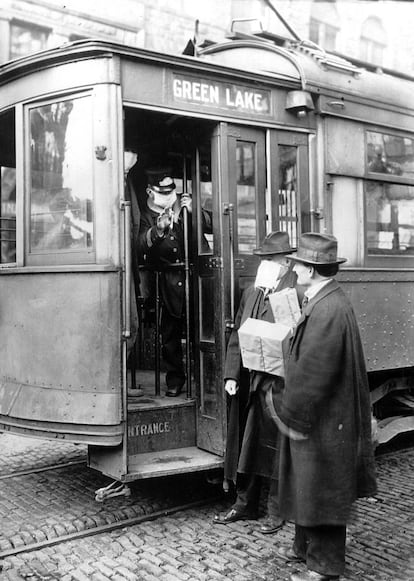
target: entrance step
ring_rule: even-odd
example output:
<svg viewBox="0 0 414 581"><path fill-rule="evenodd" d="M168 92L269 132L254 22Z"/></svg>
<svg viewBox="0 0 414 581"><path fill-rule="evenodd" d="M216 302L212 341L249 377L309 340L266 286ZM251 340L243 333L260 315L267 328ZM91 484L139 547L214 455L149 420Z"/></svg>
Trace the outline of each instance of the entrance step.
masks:
<svg viewBox="0 0 414 581"><path fill-rule="evenodd" d="M195 400L190 400L178 398L156 397L147 398L143 397L141 402L128 404L127 430L128 434L128 456L150 452L156 452L162 450L169 450L180 447L186 448L196 444L196 421Z"/></svg>
<svg viewBox="0 0 414 581"><path fill-rule="evenodd" d="M160 451L156 453L144 453L129 457L128 475L123 480L126 482L141 479L191 472L201 471L220 468L223 466L223 458L192 446L193 447L179 448Z"/></svg>

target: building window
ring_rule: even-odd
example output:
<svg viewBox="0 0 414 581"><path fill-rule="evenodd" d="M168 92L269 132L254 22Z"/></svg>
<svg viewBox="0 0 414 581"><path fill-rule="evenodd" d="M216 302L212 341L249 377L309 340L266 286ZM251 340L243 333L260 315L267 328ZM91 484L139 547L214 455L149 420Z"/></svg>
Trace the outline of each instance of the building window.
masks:
<svg viewBox="0 0 414 581"><path fill-rule="evenodd" d="M363 24L361 32L360 47L361 59L379 66L383 64L384 53L387 45L385 41L386 35L385 30L380 20L375 17L370 17Z"/></svg>
<svg viewBox="0 0 414 581"><path fill-rule="evenodd" d="M71 34L68 39L70 41L68 42L73 42L85 40L91 37L78 35L74 34Z"/></svg>
<svg viewBox="0 0 414 581"><path fill-rule="evenodd" d="M49 32L48 30L28 23L12 23L10 31L10 59L18 58L34 52L46 49Z"/></svg>
<svg viewBox="0 0 414 581"><path fill-rule="evenodd" d="M312 7L309 29L309 39L316 44L328 51L334 51L336 48L336 41L339 28L337 25L339 17L334 3L322 3L315 1Z"/></svg>

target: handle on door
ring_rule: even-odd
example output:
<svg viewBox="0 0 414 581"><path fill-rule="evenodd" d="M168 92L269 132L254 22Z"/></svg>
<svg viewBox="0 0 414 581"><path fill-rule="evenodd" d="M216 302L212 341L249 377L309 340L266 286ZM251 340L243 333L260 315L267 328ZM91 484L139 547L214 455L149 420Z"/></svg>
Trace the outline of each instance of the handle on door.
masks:
<svg viewBox="0 0 414 581"><path fill-rule="evenodd" d="M131 202L123 200L121 202L121 208L124 212L124 269L123 273L124 283L124 324L123 337L126 339L131 337L131 317L130 313L131 293L131 268L132 264L131 253Z"/></svg>
<svg viewBox="0 0 414 581"><path fill-rule="evenodd" d="M229 220L229 225L228 229L229 235L230 263L230 318L225 321L226 328L230 330L234 328L235 310L235 283L234 260L235 251L234 248L234 204L230 203L224 205L224 215L228 216Z"/></svg>

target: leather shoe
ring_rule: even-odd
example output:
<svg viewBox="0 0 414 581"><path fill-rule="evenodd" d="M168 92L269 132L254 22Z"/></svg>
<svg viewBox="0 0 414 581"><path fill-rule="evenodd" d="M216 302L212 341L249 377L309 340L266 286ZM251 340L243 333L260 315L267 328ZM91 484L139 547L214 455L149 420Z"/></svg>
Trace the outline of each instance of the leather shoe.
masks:
<svg viewBox="0 0 414 581"><path fill-rule="evenodd" d="M243 511L237 510L239 509L232 508L225 514L221 515L215 515L213 521L214 524L226 524L234 522L241 520L256 520L258 515L255 513Z"/></svg>
<svg viewBox="0 0 414 581"><path fill-rule="evenodd" d="M176 397L181 394L182 388L181 386L170 386L172 387L168 387L168 389L165 394L168 397Z"/></svg>
<svg viewBox="0 0 414 581"><path fill-rule="evenodd" d="M262 524L260 527L260 532L264 534L271 534L276 532L283 526L284 522L280 517L268 517Z"/></svg>
<svg viewBox="0 0 414 581"><path fill-rule="evenodd" d="M277 555L281 557L287 562L305 562L305 559L301 557L295 552L293 548L284 546L279 546L276 550Z"/></svg>
<svg viewBox="0 0 414 581"><path fill-rule="evenodd" d="M308 570L304 572L299 572L293 573L290 577L290 581L335 581L339 580L339 576L334 576L324 575L311 570Z"/></svg>

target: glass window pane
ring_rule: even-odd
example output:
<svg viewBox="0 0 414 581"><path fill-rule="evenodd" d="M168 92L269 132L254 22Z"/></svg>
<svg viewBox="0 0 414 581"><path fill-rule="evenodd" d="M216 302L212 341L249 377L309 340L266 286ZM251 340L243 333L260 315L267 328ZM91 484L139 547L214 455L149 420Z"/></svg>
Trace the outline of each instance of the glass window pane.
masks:
<svg viewBox="0 0 414 581"><path fill-rule="evenodd" d="M14 111L0 115L0 168L1 172L0 177L0 264L16 262L16 180L15 157L15 118Z"/></svg>
<svg viewBox="0 0 414 581"><path fill-rule="evenodd" d="M291 245L296 247L297 243L297 225L298 221L297 212L297 147L293 146L286 146L280 145L278 149L279 157L279 229L288 233Z"/></svg>
<svg viewBox="0 0 414 581"><path fill-rule="evenodd" d="M200 184L201 206L201 212L199 212L199 229L198 227L199 239L198 243L201 254L212 254L214 246L212 225L213 205L213 196L211 174L211 154L210 143L202 145L199 149L200 161Z"/></svg>
<svg viewBox="0 0 414 581"><path fill-rule="evenodd" d="M222 396L221 393L221 386L219 381L217 381L217 367L215 353L213 352L202 352L200 355L200 360L201 396L201 412L202 414L211 418L215 418L218 416L219 404Z"/></svg>
<svg viewBox="0 0 414 581"><path fill-rule="evenodd" d="M367 166L369 172L401 176L414 179L414 140L410 138L367 131Z"/></svg>
<svg viewBox="0 0 414 581"><path fill-rule="evenodd" d="M93 214L92 149L91 122L92 116L90 98L78 98L35 108L30 111L31 144L30 168L31 172L30 211L30 252L83 251L93 248Z"/></svg>
<svg viewBox="0 0 414 581"><path fill-rule="evenodd" d="M414 186L410 186L377 182L365 182L366 200L367 242L368 254L374 255L378 254L393 255L414 255Z"/></svg>
<svg viewBox="0 0 414 581"><path fill-rule="evenodd" d="M249 142L238 141L236 149L237 173L237 211L238 233L238 253L251 254L253 249L257 246L256 221L256 174L255 143Z"/></svg>
<svg viewBox="0 0 414 581"><path fill-rule="evenodd" d="M215 337L214 334L215 310L214 289L215 289L214 278L210 277L200 277L199 285L200 303L199 332L200 340L213 342Z"/></svg>
<svg viewBox="0 0 414 581"><path fill-rule="evenodd" d="M325 41L324 46L325 50L330 51L334 51L336 48L336 44L337 30L336 28L332 26L326 25L325 32Z"/></svg>

